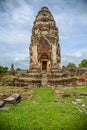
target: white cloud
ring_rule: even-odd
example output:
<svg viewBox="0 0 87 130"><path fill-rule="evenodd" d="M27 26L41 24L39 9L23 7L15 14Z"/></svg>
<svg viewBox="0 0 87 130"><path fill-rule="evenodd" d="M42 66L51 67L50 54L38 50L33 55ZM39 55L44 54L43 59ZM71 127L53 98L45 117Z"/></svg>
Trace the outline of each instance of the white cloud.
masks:
<svg viewBox="0 0 87 130"><path fill-rule="evenodd" d="M68 59L65 57L60 58L63 60L64 60Z"/></svg>
<svg viewBox="0 0 87 130"><path fill-rule="evenodd" d="M18 24L21 24L21 26L26 26L24 25L28 26L27 25L29 26L32 25L34 17L34 12L30 5L29 5L26 3L23 4L22 2L22 6L21 4L20 8L16 8L12 16L12 23L20 25Z"/></svg>
<svg viewBox="0 0 87 130"><path fill-rule="evenodd" d="M74 52L67 55L72 56L78 58L82 57L82 52Z"/></svg>
<svg viewBox="0 0 87 130"><path fill-rule="evenodd" d="M1 44L3 41L3 43L12 44L18 44L23 43L29 41L32 26L31 25L33 24L34 16L34 12L31 6L28 4L23 0L20 3L20 0L18 1L16 0L16 4L18 4L17 8L13 1L11 0L8 1L10 2L5 1L7 2L3 2L3 7L4 7L6 11L4 12L0 12L0 19L1 17L0 26L0 40Z"/></svg>
<svg viewBox="0 0 87 130"><path fill-rule="evenodd" d="M59 34L62 57L62 65L66 64L69 62L74 62L77 64L79 63L81 59L87 57L87 29L86 31L87 25L87 4L81 0L78 1L78 2L75 0L72 1L68 0L67 1L63 0L49 0L51 1L44 0L40 0L38 3L38 0L29 1L29 0L11 0L7 1L2 1L0 5L0 7L2 6L1 10L0 11L0 63L5 62L8 64L12 62L15 62L16 65L23 66L23 64L28 63L27 60L29 58L29 51L28 49L30 41L30 38L32 31L33 22L37 13L41 7L45 5L48 6L52 13L59 29ZM5 59L9 59L7 60L9 61L5 60ZM3 52L1 51L4 50ZM4 60L3 57L5 58ZM3 7L3 11L2 9Z"/></svg>
<svg viewBox="0 0 87 130"><path fill-rule="evenodd" d="M73 55L78 58L81 57L82 57L82 53L81 52L77 52Z"/></svg>
<svg viewBox="0 0 87 130"><path fill-rule="evenodd" d="M13 44L20 44L21 42L21 44L29 42L30 39L29 34L27 31L25 32L21 30L15 30L17 29L11 30L5 30L4 28L0 28L0 43Z"/></svg>
<svg viewBox="0 0 87 130"><path fill-rule="evenodd" d="M78 67L78 64L82 61L80 60L87 59L87 50L85 51L81 50L83 51L77 51L72 53L68 53L64 55L62 55L61 61L61 65L65 65L65 67L68 63L72 62L70 63L75 63Z"/></svg>
<svg viewBox="0 0 87 130"><path fill-rule="evenodd" d="M20 61L19 57L15 57L14 62L19 62Z"/></svg>

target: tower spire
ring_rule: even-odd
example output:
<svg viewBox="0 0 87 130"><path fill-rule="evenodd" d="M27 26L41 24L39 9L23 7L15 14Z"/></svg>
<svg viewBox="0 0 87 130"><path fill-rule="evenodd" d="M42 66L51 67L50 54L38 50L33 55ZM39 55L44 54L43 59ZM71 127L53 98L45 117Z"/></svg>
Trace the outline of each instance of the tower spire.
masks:
<svg viewBox="0 0 87 130"><path fill-rule="evenodd" d="M38 71L39 69L40 73L42 71L49 72L54 68L56 67L58 70L59 68L61 56L60 58L60 51L59 40L58 29L56 25L56 23L53 17L53 16L48 8L49 7L42 7L37 14L37 16L36 16L32 30L31 42L30 47L30 70L34 70Z"/></svg>

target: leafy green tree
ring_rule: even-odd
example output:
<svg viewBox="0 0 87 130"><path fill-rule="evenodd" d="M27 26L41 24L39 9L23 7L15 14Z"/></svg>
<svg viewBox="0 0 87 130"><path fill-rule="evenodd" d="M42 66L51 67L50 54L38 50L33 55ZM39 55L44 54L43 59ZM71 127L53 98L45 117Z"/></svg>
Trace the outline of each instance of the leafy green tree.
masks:
<svg viewBox="0 0 87 130"><path fill-rule="evenodd" d="M82 67L87 67L87 59L83 59L79 65L77 66Z"/></svg>
<svg viewBox="0 0 87 130"><path fill-rule="evenodd" d="M9 68L8 67L4 67L0 65L0 73L7 73Z"/></svg>
<svg viewBox="0 0 87 130"><path fill-rule="evenodd" d="M67 67L70 68L76 68L76 65L73 63L68 63Z"/></svg>
<svg viewBox="0 0 87 130"><path fill-rule="evenodd" d="M22 70L21 69L21 68L17 68L16 71Z"/></svg>

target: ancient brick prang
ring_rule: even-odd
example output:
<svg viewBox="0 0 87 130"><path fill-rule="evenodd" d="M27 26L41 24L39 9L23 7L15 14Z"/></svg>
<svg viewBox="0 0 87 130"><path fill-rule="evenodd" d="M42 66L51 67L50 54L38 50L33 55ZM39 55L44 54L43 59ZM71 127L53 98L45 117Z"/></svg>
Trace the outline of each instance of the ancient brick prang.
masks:
<svg viewBox="0 0 87 130"><path fill-rule="evenodd" d="M60 62L61 58L60 53L60 47L59 42L58 27L57 29L55 21L51 13L47 7L42 7L40 11L38 13L34 22L33 29L32 27L32 32L30 48L30 71L36 72L34 71L43 72L51 72L52 69L54 69L54 71L59 69L60 67Z"/></svg>

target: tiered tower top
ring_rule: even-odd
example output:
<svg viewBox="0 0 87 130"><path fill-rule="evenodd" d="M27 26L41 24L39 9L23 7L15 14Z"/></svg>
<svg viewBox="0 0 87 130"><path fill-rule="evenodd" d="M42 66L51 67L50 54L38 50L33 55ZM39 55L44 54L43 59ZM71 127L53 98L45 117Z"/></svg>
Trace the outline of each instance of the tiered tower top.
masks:
<svg viewBox="0 0 87 130"><path fill-rule="evenodd" d="M58 34L58 27L57 29L55 21L51 13L47 7L42 7L40 11L38 13L34 22L34 25L32 31L32 35L33 37L38 36L39 37L44 36L48 39L52 41L51 42L53 41L54 44L55 40L53 39L56 39L57 43L59 39ZM51 36L51 40L50 38Z"/></svg>

